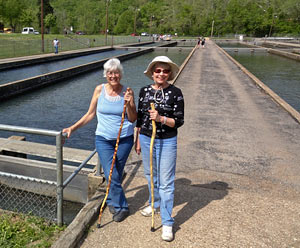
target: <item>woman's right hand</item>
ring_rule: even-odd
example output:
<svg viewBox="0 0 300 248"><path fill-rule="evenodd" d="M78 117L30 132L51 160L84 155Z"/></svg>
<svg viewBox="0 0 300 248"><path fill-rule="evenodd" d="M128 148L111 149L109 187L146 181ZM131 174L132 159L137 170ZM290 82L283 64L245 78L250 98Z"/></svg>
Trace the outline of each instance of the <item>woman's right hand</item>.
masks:
<svg viewBox="0 0 300 248"><path fill-rule="evenodd" d="M135 143L135 150L138 155L140 155L141 151L141 147L139 137L140 132L140 128L136 128L136 137L134 145Z"/></svg>
<svg viewBox="0 0 300 248"><path fill-rule="evenodd" d="M141 146L140 145L139 138L135 143L135 150L138 155L140 155L141 151Z"/></svg>
<svg viewBox="0 0 300 248"><path fill-rule="evenodd" d="M72 130L69 126L68 128L63 129L62 131L63 133L67 133L67 137L65 138L69 138L71 136Z"/></svg>

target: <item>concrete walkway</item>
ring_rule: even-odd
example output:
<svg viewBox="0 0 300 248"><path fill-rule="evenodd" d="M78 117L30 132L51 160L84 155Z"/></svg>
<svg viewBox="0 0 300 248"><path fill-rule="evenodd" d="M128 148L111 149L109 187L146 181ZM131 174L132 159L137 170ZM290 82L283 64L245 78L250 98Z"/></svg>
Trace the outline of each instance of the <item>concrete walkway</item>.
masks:
<svg viewBox="0 0 300 248"><path fill-rule="evenodd" d="M180 130L179 136L177 174L174 209L175 227L175 240L169 244L161 240L161 224L159 215L155 216L156 233L150 232L151 218L142 217L138 211L147 203L148 192L142 169L141 158L133 154L127 168L128 173L124 183L131 214L125 221L118 223L112 222L112 215L106 209L102 218L102 228L98 229L94 223L78 247L84 248L113 247L269 247L300 247L300 125L281 107L255 85L253 81L226 57L212 42L208 41L206 47L197 49L175 84L182 89L185 99L185 124Z"/></svg>

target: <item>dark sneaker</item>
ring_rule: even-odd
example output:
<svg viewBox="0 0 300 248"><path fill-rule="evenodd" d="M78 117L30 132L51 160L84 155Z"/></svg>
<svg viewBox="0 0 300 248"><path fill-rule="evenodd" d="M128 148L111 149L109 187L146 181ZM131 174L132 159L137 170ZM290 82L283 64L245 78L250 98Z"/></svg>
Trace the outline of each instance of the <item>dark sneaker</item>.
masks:
<svg viewBox="0 0 300 248"><path fill-rule="evenodd" d="M122 210L118 212L113 215L113 220L116 222L120 222L124 220L128 215L129 217L129 210Z"/></svg>
<svg viewBox="0 0 300 248"><path fill-rule="evenodd" d="M116 212L115 208L113 207L115 206L109 205L108 204L109 211L111 214L115 214Z"/></svg>

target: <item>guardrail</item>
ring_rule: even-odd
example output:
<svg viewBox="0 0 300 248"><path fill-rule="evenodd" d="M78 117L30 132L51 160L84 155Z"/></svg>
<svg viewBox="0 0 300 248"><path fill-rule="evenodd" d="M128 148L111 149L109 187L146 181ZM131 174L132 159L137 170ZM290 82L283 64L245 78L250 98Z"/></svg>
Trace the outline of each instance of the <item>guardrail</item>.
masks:
<svg viewBox="0 0 300 248"><path fill-rule="evenodd" d="M63 182L63 140L66 134L61 131L56 131L44 129L32 128L25 127L19 126L6 125L0 124L0 130L5 131L17 132L24 133L40 135L47 136L55 137L56 139L56 183L57 209L57 223L60 227L63 223L63 191L64 189L87 163L93 156L97 152L95 150L85 159L75 171ZM98 162L97 169L98 175L100 172L100 165Z"/></svg>

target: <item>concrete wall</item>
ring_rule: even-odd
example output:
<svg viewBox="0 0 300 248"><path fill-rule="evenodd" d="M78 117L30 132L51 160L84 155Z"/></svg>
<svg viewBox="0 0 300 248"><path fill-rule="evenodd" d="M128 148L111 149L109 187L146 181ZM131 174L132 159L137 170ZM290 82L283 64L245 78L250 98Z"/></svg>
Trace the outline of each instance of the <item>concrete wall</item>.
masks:
<svg viewBox="0 0 300 248"><path fill-rule="evenodd" d="M268 52L270 53L278 55L292 59L299 61L300 61L300 55L296 54L283 51L274 49L270 49L269 47Z"/></svg>
<svg viewBox="0 0 300 248"><path fill-rule="evenodd" d="M56 164L47 162L19 158L0 155L0 171L17 175L50 181L56 182ZM91 169L87 169L83 168L79 173L70 183L64 190L64 200L68 200L73 202L86 203L89 197L92 193L89 190L89 180L88 175L93 171ZM13 178L3 180L0 176L0 183L5 182L6 185L15 188L43 195L56 197L56 185L52 185L44 183L39 183L35 181L26 181L26 184L20 182L20 181ZM77 168L68 165L64 165L64 170L63 177L65 181L68 177Z"/></svg>

